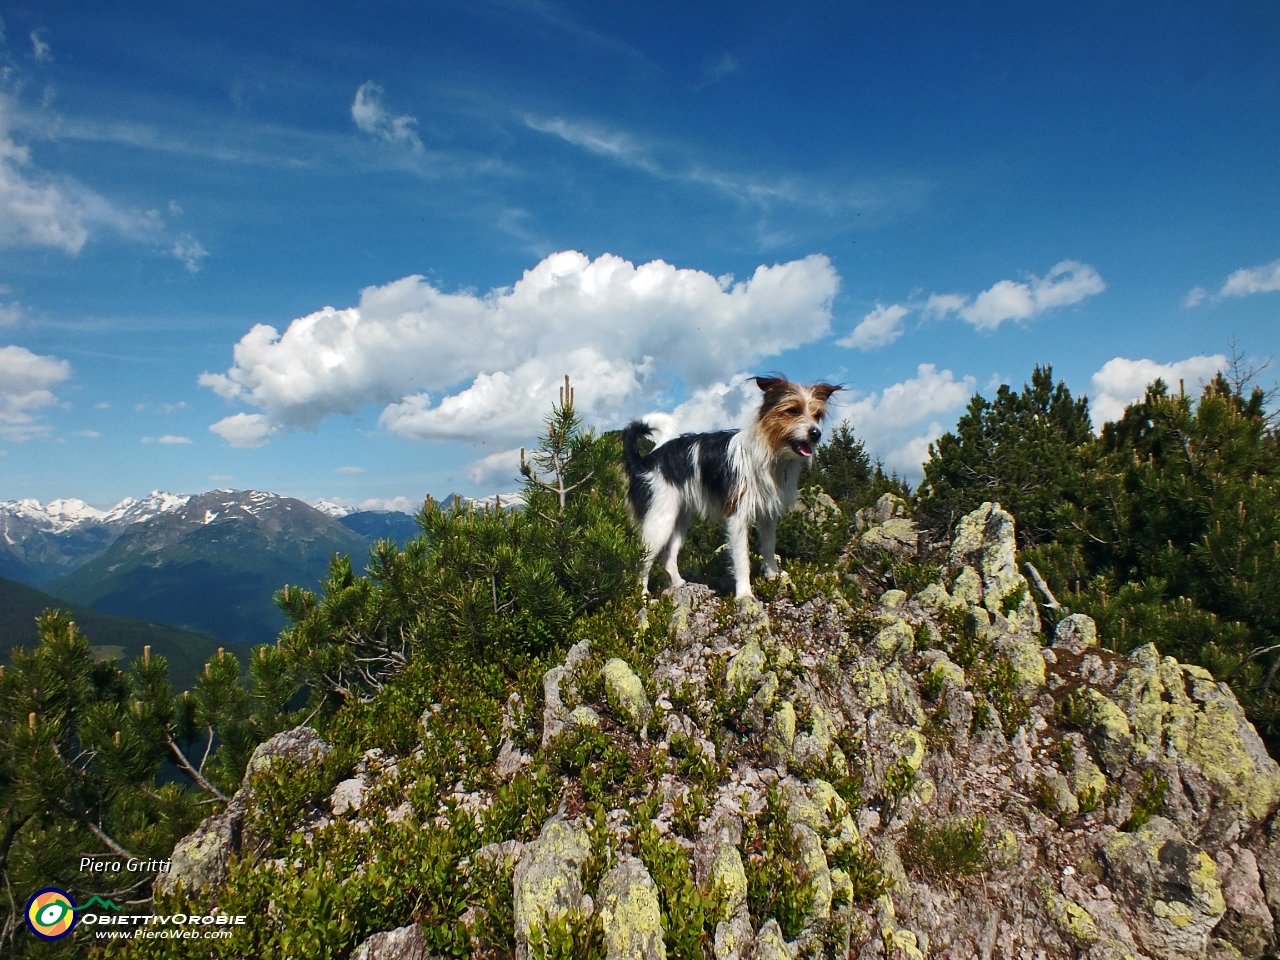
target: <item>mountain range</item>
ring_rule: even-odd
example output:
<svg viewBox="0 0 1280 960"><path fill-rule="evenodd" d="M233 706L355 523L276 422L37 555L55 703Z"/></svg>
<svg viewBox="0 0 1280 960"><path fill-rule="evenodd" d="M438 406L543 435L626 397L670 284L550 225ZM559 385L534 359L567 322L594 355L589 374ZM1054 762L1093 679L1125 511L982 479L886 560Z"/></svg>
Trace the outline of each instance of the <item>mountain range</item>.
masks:
<svg viewBox="0 0 1280 960"><path fill-rule="evenodd" d="M43 505L33 499L0 502L0 577L43 590L65 606L67 602L101 613L174 626L226 643L259 643L273 640L286 621L271 598L286 583L314 589L325 576L330 559L339 552L350 556L356 569L362 569L373 541L386 538L402 543L421 531L411 515L388 511L350 511L322 500L319 509L302 501L262 491L216 490L201 494L178 495L157 491L142 500L127 499L108 510L98 510L77 499L56 500Z"/></svg>

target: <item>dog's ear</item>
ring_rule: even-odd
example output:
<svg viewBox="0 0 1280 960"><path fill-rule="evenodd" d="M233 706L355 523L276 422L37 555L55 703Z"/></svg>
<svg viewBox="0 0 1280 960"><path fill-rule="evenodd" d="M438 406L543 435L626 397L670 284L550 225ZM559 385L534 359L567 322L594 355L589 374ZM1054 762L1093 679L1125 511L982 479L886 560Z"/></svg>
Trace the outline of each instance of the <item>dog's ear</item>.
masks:
<svg viewBox="0 0 1280 960"><path fill-rule="evenodd" d="M772 376L758 376L753 378L764 394L763 408L768 409L777 403L791 388L791 383L784 378Z"/></svg>
<svg viewBox="0 0 1280 960"><path fill-rule="evenodd" d="M821 402L826 403L832 394L843 389L840 385L834 385L826 383L818 383L811 386L810 390L814 397Z"/></svg>

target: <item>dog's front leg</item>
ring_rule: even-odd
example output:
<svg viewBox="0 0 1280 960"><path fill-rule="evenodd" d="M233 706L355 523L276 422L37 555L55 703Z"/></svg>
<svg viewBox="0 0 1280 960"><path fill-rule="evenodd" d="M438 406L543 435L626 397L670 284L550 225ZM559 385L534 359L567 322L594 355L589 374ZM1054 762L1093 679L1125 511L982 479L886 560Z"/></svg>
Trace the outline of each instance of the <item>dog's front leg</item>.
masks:
<svg viewBox="0 0 1280 960"><path fill-rule="evenodd" d="M726 523L728 544L731 556L735 580L735 591L738 598L753 596L751 588L750 563L748 534L749 528L749 519L741 511L728 518Z"/></svg>
<svg viewBox="0 0 1280 960"><path fill-rule="evenodd" d="M769 579L775 579L778 574L778 565L775 551L776 547L777 517L761 516L757 524L763 561L763 573Z"/></svg>

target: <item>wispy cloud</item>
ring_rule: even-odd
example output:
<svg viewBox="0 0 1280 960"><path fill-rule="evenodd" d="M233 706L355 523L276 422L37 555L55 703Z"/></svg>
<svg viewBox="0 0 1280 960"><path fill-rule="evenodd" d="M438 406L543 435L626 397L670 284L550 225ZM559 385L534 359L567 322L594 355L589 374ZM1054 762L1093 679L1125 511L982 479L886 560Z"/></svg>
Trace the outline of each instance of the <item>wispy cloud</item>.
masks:
<svg viewBox="0 0 1280 960"><path fill-rule="evenodd" d="M1210 294L1204 287L1198 286L1191 289L1183 298L1183 307L1193 308L1204 302L1217 302L1225 298L1239 298L1261 293L1280 291L1280 259L1267 264L1250 268L1242 268L1231 273L1216 294Z"/></svg>
<svg viewBox="0 0 1280 960"><path fill-rule="evenodd" d="M69 177L55 175L37 167L28 144L18 142L13 135L20 115L14 101L6 94L0 93L0 246L52 247L73 256L77 255L96 233L108 233L148 244L163 243L165 226L158 211L141 211L124 208ZM197 241L186 234L179 242L189 257L204 255Z"/></svg>
<svg viewBox="0 0 1280 960"><path fill-rule="evenodd" d="M1024 282L1001 280L972 299L962 294L931 294L923 310L924 317L943 317L953 312L979 330L994 330L1007 321L1024 321L1033 319L1054 308L1074 304L1105 290L1106 283L1092 266L1071 260L1064 260L1056 264L1043 279L1033 274Z"/></svg>
<svg viewBox="0 0 1280 960"><path fill-rule="evenodd" d="M354 476L363 475L368 471L364 468L353 466L337 467L333 472L336 474L341 475Z"/></svg>
<svg viewBox="0 0 1280 960"><path fill-rule="evenodd" d="M173 256L184 263L187 270L192 273L197 273L200 269L204 258L208 256L208 252L197 239L188 233L183 233L175 242L171 251Z"/></svg>
<svg viewBox="0 0 1280 960"><path fill-rule="evenodd" d="M394 144L402 144L418 154L424 150L415 128L418 119L408 114L393 116L383 105L384 89L373 81L368 81L358 88L351 109L352 118L360 130Z"/></svg>
<svg viewBox="0 0 1280 960"><path fill-rule="evenodd" d="M707 84L717 83L741 70L741 65L738 59L732 54L728 52L724 52L718 57L706 64L703 71Z"/></svg>
<svg viewBox="0 0 1280 960"><path fill-rule="evenodd" d="M30 38L32 45L32 56L36 61L45 62L53 61L53 57L50 45L41 38L35 30L30 33Z"/></svg>
<svg viewBox="0 0 1280 960"><path fill-rule="evenodd" d="M141 442L145 444L157 443L164 445L188 445L194 443L191 439L184 436L174 435L164 435L158 438L148 436L141 438Z"/></svg>
<svg viewBox="0 0 1280 960"><path fill-rule="evenodd" d="M833 189L803 178L767 179L718 169L691 158L688 151L678 146L646 142L629 133L591 123L529 114L522 119L530 129L557 137L570 144L661 180L709 188L740 202L762 208L788 204L822 212L827 215L878 209L895 202L903 202L921 189L920 184L906 183Z"/></svg>

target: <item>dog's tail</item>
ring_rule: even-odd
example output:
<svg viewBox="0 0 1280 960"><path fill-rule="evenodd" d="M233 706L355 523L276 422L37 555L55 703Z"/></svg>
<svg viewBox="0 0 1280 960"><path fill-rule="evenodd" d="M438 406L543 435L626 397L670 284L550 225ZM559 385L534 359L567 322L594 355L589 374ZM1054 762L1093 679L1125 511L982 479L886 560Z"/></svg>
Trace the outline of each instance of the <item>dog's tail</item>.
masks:
<svg viewBox="0 0 1280 960"><path fill-rule="evenodd" d="M625 468L629 477L634 478L640 473L643 467L645 456L640 453L638 447L640 439L650 436L654 429L648 424L640 420L634 420L626 426L622 432L623 459Z"/></svg>

